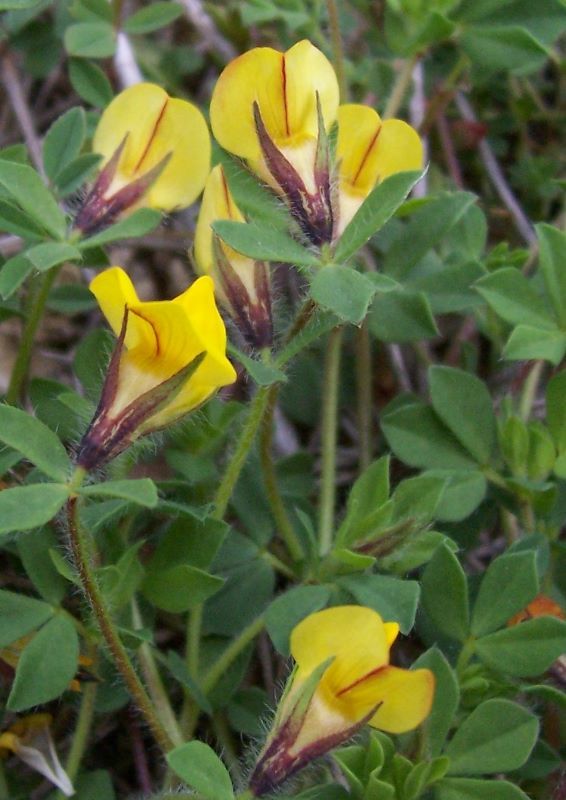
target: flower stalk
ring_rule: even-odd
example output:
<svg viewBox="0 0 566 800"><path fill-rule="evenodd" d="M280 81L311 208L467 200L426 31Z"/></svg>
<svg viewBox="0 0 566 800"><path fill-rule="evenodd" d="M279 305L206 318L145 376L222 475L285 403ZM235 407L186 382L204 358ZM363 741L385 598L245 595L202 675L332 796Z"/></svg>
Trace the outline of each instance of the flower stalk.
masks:
<svg viewBox="0 0 566 800"><path fill-rule="evenodd" d="M174 746L168 733L162 724L149 696L136 672L125 647L122 642L98 583L90 558L91 543L79 520L78 496L72 495L67 504L67 514L68 530L71 548L83 591L91 606L100 631L106 643L118 670L122 676L131 696L138 707L150 729L155 740L165 754ZM80 484L84 473L80 471L70 485Z"/></svg>
<svg viewBox="0 0 566 800"><path fill-rule="evenodd" d="M319 515L319 554L324 557L331 549L333 536L336 487L336 452L340 366L343 332L341 328L335 328L328 337L324 368L321 453L322 457Z"/></svg>

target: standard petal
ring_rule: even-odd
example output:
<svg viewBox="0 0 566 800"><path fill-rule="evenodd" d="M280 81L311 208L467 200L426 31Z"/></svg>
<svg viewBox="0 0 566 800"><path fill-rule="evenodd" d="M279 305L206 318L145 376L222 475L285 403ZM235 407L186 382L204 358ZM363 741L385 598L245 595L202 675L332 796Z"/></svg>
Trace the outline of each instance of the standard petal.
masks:
<svg viewBox="0 0 566 800"><path fill-rule="evenodd" d="M270 135L276 140L288 137L288 132L283 87L283 54L271 48L262 47L253 49L241 55L228 64L219 77L212 95L210 107L211 126L215 137L224 148L241 157L258 160L261 153L255 129L253 114L253 102L258 102L264 122Z"/></svg>
<svg viewBox="0 0 566 800"><path fill-rule="evenodd" d="M163 160L167 155L172 154L166 166L147 194L148 205L165 210L171 210L188 206L196 199L203 189L210 167L211 148L209 131L204 117L198 108L187 101L171 98L168 102L163 114L156 126L146 154L137 170L144 174Z"/></svg>
<svg viewBox="0 0 566 800"><path fill-rule="evenodd" d="M325 691L332 695L338 695L341 690L353 684L364 676L377 668L387 664L389 656L385 628L380 616L374 610L361 606L339 606L321 611L310 615L296 626L291 635L291 652L298 665L297 677L300 681L309 674L320 664L333 655L335 659L324 674L323 681Z"/></svg>
<svg viewBox="0 0 566 800"><path fill-rule="evenodd" d="M433 700L435 682L433 673L426 669L421 669L412 671L389 666L379 672L372 681L373 687L368 680L367 690L372 692L376 703L381 703L380 707L370 721L369 725L390 733L401 733L414 729L429 715Z"/></svg>
<svg viewBox="0 0 566 800"><path fill-rule="evenodd" d="M139 83L123 91L115 97L103 113L95 132L93 140L93 151L103 155L103 164L109 160L127 135L127 139L118 170L126 176L131 177L136 174L138 164L146 150L156 126L169 100L168 94L158 85L147 83Z"/></svg>
<svg viewBox="0 0 566 800"><path fill-rule="evenodd" d="M196 227L194 242L194 256L200 274L214 274L214 262L212 246L212 233L211 224L218 220L231 220L244 222L244 218L235 203L229 191L222 167L218 164L210 173L207 179ZM234 251L230 248L224 247L229 259Z"/></svg>
<svg viewBox="0 0 566 800"><path fill-rule="evenodd" d="M130 278L122 268L115 266L100 273L92 280L89 286L90 290L95 296L100 307L109 324L117 337L120 333L125 309L139 303L138 296ZM125 345L127 349L137 348L145 342L149 348L153 338L151 330L143 323L129 316L125 340Z"/></svg>
<svg viewBox="0 0 566 800"><path fill-rule="evenodd" d="M289 49L285 54L286 100L289 128L292 136L317 138L318 134L318 126L316 98L318 92L325 125L327 132L336 119L339 100L339 87L335 72L331 64L324 54L307 40L302 40Z"/></svg>
<svg viewBox="0 0 566 800"><path fill-rule="evenodd" d="M318 91L326 127L330 127L336 116L339 92L336 76L330 63L323 53L304 39L284 54L270 48L255 48L232 61L221 74L213 93L210 110L212 129L220 144L234 154L255 162L260 160L261 153L253 120L253 103L257 102L268 133L277 146L292 146L307 138L316 138L318 131L316 96Z"/></svg>
<svg viewBox="0 0 566 800"><path fill-rule="evenodd" d="M169 155L169 161L146 195L146 205L166 210L187 206L196 198L203 188L210 165L210 139L207 126L202 114L195 106L184 100L170 98L164 90L154 84L142 83L126 89L113 100L103 114L95 133L93 141L93 150L103 155L103 164L107 162L127 136L117 172L116 188L147 173Z"/></svg>
<svg viewBox="0 0 566 800"><path fill-rule="evenodd" d="M347 104L340 107L338 111L339 129L337 147L337 155L341 162L339 167L341 186L344 191L363 197L367 196L377 183L395 173L421 168L423 163L423 150L422 143L416 131L407 123L395 119L382 121L377 113L369 107L355 104Z"/></svg>

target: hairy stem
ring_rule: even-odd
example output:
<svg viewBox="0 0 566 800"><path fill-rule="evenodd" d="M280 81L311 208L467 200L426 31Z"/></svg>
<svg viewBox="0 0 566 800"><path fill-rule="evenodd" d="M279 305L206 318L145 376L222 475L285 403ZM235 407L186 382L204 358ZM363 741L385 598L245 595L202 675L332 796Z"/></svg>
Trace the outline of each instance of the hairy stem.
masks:
<svg viewBox="0 0 566 800"><path fill-rule="evenodd" d="M13 405L20 401L26 382L36 333L42 318L49 293L55 279L61 267L56 267L37 277L30 285L30 292L27 303L27 313L20 344L5 398L7 403Z"/></svg>
<svg viewBox="0 0 566 800"><path fill-rule="evenodd" d="M321 480L319 514L319 551L321 556L327 555L331 547L333 535L336 487L336 452L340 363L343 333L341 328L335 328L329 335L325 357L323 387L322 430L322 457Z"/></svg>
<svg viewBox="0 0 566 800"><path fill-rule="evenodd" d="M122 676L131 696L138 707L158 744L165 754L174 747L169 735L161 722L149 696L136 672L120 637L97 581L95 572L90 561L90 544L88 536L79 522L78 507L78 498L74 494L67 503L67 513L69 537L75 563L80 579L83 591L91 606L100 631L114 660L115 665Z"/></svg>
<svg viewBox="0 0 566 800"><path fill-rule="evenodd" d="M356 381L359 448L359 469L362 473L370 465L372 456L372 379L371 344L367 320L362 325L356 332Z"/></svg>
<svg viewBox="0 0 566 800"><path fill-rule="evenodd" d="M278 395L279 385L275 384L270 387L264 419L260 434L260 455L263 478L268 499L275 521L277 529L284 541L293 561L301 561L304 554L299 540L287 513L280 491L272 455L273 417Z"/></svg>

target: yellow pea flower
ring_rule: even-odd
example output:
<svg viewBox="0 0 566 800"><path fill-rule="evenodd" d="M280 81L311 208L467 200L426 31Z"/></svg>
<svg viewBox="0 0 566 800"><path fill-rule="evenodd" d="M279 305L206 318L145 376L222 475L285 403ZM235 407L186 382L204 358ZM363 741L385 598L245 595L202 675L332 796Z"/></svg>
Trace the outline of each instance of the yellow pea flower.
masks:
<svg viewBox="0 0 566 800"><path fill-rule="evenodd" d="M384 623L376 611L360 606L342 606L324 610L310 615L295 627L291 636L291 651L296 663L276 716L274 727L260 756L250 782L251 789L258 797L270 791L306 764L347 740L365 724L392 733L402 733L417 727L430 712L434 693L434 676L430 670L422 669L411 671L392 666L389 662L389 651L400 629L395 622Z"/></svg>
<svg viewBox="0 0 566 800"><path fill-rule="evenodd" d="M235 382L236 372L226 357L226 330L215 303L213 281L208 277L199 278L183 293L171 301L140 302L131 280L120 267L113 267L96 276L89 286L109 324L119 339L110 363L97 412L80 445L77 463L86 469L91 469L113 458L138 437L170 425L199 406L219 388Z"/></svg>
<svg viewBox="0 0 566 800"><path fill-rule="evenodd" d="M223 148L247 161L251 169L283 196L306 237L315 245L336 241L365 198L378 182L397 172L422 168L423 148L417 132L401 120L382 120L372 108L356 104L339 105L338 83L332 66L323 54L308 41L302 40L283 53L267 48L255 48L233 60L220 75L212 96L210 111L212 131ZM332 164L326 132L337 121L339 126L336 161Z"/></svg>
<svg viewBox="0 0 566 800"><path fill-rule="evenodd" d="M221 74L213 91L210 108L211 125L216 139L228 151L247 160L251 168L276 190L284 195L303 230L313 243L318 244L330 238L332 226L326 135L325 131L335 122L339 100L339 89L334 69L323 53L306 40L301 40L283 54L269 47L254 48L230 62Z"/></svg>
<svg viewBox="0 0 566 800"><path fill-rule="evenodd" d="M93 151L102 155L102 168L98 178L77 216L75 226L83 232L90 234L112 223L121 214L143 206L169 212L190 205L202 191L210 166L210 137L205 119L197 107L187 101L171 97L159 86L148 83L140 83L126 89L114 98L102 115L93 137Z"/></svg>
<svg viewBox="0 0 566 800"><path fill-rule="evenodd" d="M422 169L424 156L422 143L416 131L402 120L390 119L383 121L374 109L360 104L343 104L338 110L337 158L339 162L339 210L336 216L339 222L334 235L339 237L364 200L379 182L398 172Z"/></svg>
<svg viewBox="0 0 566 800"><path fill-rule="evenodd" d="M264 261L256 261L237 252L221 242L212 230L211 224L217 220L245 221L229 190L223 169L219 164L211 172L207 180L195 232L194 255L197 268L200 274L210 275L214 279L217 295L221 303L234 320L248 343L260 348L271 345L272 337L271 291L269 267Z"/></svg>
<svg viewBox="0 0 566 800"><path fill-rule="evenodd" d="M0 734L0 757L13 753L31 768L38 772L61 790L64 795L69 797L74 794L74 788L67 774L60 763L50 731L51 716L47 714L32 714L19 719L5 731Z"/></svg>

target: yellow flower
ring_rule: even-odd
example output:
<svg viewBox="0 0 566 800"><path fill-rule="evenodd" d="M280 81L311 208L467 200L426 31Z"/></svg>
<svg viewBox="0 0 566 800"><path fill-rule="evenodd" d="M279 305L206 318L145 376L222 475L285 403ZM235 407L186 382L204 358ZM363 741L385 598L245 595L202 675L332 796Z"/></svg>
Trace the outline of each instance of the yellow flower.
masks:
<svg viewBox="0 0 566 800"><path fill-rule="evenodd" d="M32 714L19 719L9 728L0 735L0 756L4 756L10 753L14 754L30 767L41 774L61 790L65 796L73 796L74 790L71 781L61 765L56 752L50 729L51 717L47 714Z"/></svg>
<svg viewBox="0 0 566 800"><path fill-rule="evenodd" d="M213 233L211 224L218 220L245 221L230 192L221 166L216 166L208 177L197 222L194 243L194 255L198 272L210 275L214 280L217 296L226 310L234 319L243 335L250 344L260 348L270 345L272 337L271 292L269 267L265 262L257 261L240 254L221 242Z"/></svg>
<svg viewBox="0 0 566 800"><path fill-rule="evenodd" d="M338 114L337 156L339 163L339 211L337 215L339 222L336 237L341 234L358 209L377 183L398 172L423 169L423 146L417 132L403 120L391 119L383 121L374 109L360 104L346 104L339 107Z"/></svg>
<svg viewBox="0 0 566 800"><path fill-rule="evenodd" d="M422 168L423 150L417 132L400 120L382 121L372 108L355 104L339 105L338 83L333 68L324 55L308 41L302 40L283 54L269 48L254 48L230 63L220 76L213 93L210 110L213 133L224 148L247 161L251 169L283 196L306 237L315 245L336 241L365 198L378 182L397 172ZM336 163L331 163L327 132L336 120L339 125Z"/></svg>
<svg viewBox="0 0 566 800"><path fill-rule="evenodd" d="M328 58L307 40L302 40L284 53L265 47L252 49L229 63L220 76L213 92L210 109L211 125L218 142L230 152L247 160L251 168L280 193L284 194L303 231L316 245L329 238L332 225L327 168L325 131L335 122L339 100L339 91L336 76Z"/></svg>
<svg viewBox="0 0 566 800"><path fill-rule="evenodd" d="M384 623L376 611L360 606L340 606L312 614L296 626L291 635L291 649L296 665L278 711L275 724L252 776L250 785L258 797L269 791L310 761L345 741L366 723L390 733L402 733L417 727L430 712L434 691L434 676L428 669L406 670L389 665L389 651L400 629L396 623Z"/></svg>
<svg viewBox="0 0 566 800"><path fill-rule="evenodd" d="M103 156L100 175L77 217L74 225L86 233L91 233L113 222L119 214L142 206L168 211L189 206L202 191L210 166L210 138L206 122L201 112L192 104L184 100L172 98L159 86L148 83L140 83L126 89L111 102L102 115L93 138L93 150Z"/></svg>
<svg viewBox="0 0 566 800"><path fill-rule="evenodd" d="M212 279L208 277L199 278L181 295L170 301L140 302L131 280L121 268L113 267L98 275L91 283L90 287L110 325L118 337L118 343L109 367L99 406L94 419L81 444L77 464L89 469L111 459L138 437L171 424L202 404L219 388L234 382L237 374L226 356L226 330L215 303Z"/></svg>

